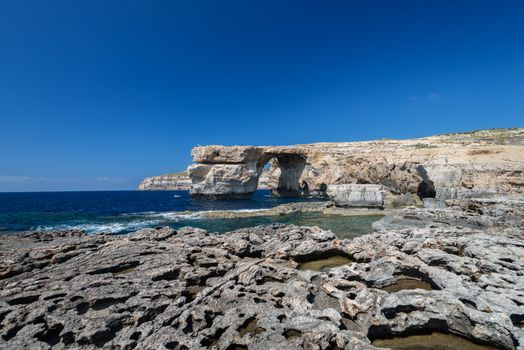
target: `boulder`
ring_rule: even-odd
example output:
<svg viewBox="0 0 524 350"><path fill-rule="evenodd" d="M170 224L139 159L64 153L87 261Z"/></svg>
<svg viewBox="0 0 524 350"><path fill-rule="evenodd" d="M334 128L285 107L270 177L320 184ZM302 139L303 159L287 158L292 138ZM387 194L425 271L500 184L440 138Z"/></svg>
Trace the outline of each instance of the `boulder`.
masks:
<svg viewBox="0 0 524 350"><path fill-rule="evenodd" d="M420 198L418 194L414 193L407 193L396 195L392 193L388 193L384 200L384 208L401 208L411 206L415 206L419 207L424 205L425 201ZM433 198L426 198L429 199L435 199Z"/></svg>
<svg viewBox="0 0 524 350"><path fill-rule="evenodd" d="M377 207L382 208L384 205L384 200L388 192L383 185L363 184L342 184L338 185L328 185L326 192L329 197L337 206L350 207L360 207L375 208Z"/></svg>

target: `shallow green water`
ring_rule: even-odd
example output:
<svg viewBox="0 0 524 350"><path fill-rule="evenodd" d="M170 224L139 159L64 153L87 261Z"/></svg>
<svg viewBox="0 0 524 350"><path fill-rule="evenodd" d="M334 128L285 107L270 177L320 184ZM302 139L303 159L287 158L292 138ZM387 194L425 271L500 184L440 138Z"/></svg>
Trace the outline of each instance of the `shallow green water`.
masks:
<svg viewBox="0 0 524 350"><path fill-rule="evenodd" d="M211 232L217 232L221 233L230 231L241 228L277 223L292 224L303 226L318 226L324 229L330 230L337 235L339 239L353 238L368 233L372 231L371 226L373 222L379 220L382 216L378 215L360 216L325 215L321 213L299 213L297 214L274 216L265 216L244 218L228 219L189 219L177 221L176 227L189 226L197 227L205 229Z"/></svg>
<svg viewBox="0 0 524 350"><path fill-rule="evenodd" d="M496 348L490 346L477 344L456 335L436 332L422 335L415 335L404 337L396 337L388 339L379 339L372 342L374 346L386 348L390 348L394 350L495 350Z"/></svg>

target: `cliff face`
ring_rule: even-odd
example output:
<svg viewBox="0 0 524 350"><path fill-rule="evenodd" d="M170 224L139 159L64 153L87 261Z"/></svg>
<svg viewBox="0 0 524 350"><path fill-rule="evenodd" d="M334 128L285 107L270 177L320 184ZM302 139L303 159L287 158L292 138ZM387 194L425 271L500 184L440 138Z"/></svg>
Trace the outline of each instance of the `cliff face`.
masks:
<svg viewBox="0 0 524 350"><path fill-rule="evenodd" d="M191 190L191 180L186 171L179 173L166 174L157 176L149 177L143 180L138 186L138 190L148 191L159 190ZM268 171L264 171L259 178L258 189L269 189L268 184L269 180L268 175Z"/></svg>
<svg viewBox="0 0 524 350"><path fill-rule="evenodd" d="M139 190L189 190L191 187L191 181L186 171L181 173L160 175L160 176L149 177L143 180L138 187Z"/></svg>
<svg viewBox="0 0 524 350"><path fill-rule="evenodd" d="M394 195L417 194L421 197L435 197L440 199L461 198L502 194L522 194L524 190L524 129L494 129L465 133L449 134L409 140L393 140L387 139L365 142L327 143L287 146L210 146L196 147L191 151L194 163L187 169L192 182L192 194L197 196L216 197L243 197L251 195L257 188L259 177L268 161L271 166L269 173L268 185L274 194L283 196L324 195L329 184L381 184Z"/></svg>

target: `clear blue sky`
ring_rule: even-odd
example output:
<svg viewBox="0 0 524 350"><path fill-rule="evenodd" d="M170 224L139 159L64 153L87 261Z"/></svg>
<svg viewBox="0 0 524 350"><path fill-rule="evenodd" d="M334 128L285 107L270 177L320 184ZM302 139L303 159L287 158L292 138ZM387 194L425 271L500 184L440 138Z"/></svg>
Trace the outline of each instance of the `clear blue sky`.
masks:
<svg viewBox="0 0 524 350"><path fill-rule="evenodd" d="M133 189L143 177L183 170L190 162L190 149L197 144L283 144L411 137L483 128L524 126L524 2L519 0L357 1L214 1L128 1L93 0L85 1L4 0L0 2L0 191L120 189Z"/></svg>

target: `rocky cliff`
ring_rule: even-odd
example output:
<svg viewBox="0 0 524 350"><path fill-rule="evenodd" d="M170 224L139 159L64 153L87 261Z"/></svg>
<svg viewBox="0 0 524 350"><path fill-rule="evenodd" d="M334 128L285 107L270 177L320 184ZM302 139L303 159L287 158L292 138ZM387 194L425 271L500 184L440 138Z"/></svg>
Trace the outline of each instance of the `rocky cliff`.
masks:
<svg viewBox="0 0 524 350"><path fill-rule="evenodd" d="M138 187L139 190L189 190L191 187L191 181L188 175L185 171L184 172L172 174L166 174L158 176L149 177L143 180Z"/></svg>
<svg viewBox="0 0 524 350"><path fill-rule="evenodd" d="M524 128L509 129L495 129L443 135L407 140L385 139L365 142L325 143L285 146L204 146L192 148L193 164L187 169L192 182L192 194L196 196L215 197L248 197L256 190L260 175L266 164L270 163L268 185L275 195L290 196L325 195L329 184L371 184L382 185L393 196L416 195L420 198L431 197L446 199L524 193Z"/></svg>
<svg viewBox="0 0 524 350"><path fill-rule="evenodd" d="M138 186L138 190L146 191L165 190L191 190L191 180L188 175L187 171L178 173L173 173L165 174L157 176L149 177L143 180ZM269 179L267 170L264 170L260 176L258 182L258 189L269 189L268 185Z"/></svg>

